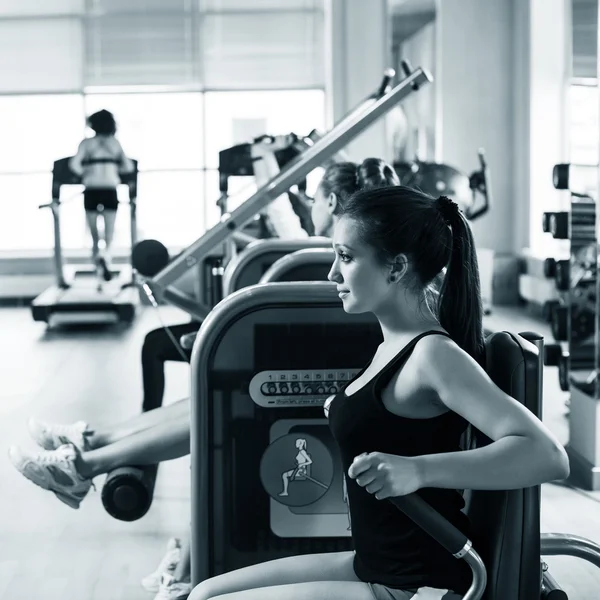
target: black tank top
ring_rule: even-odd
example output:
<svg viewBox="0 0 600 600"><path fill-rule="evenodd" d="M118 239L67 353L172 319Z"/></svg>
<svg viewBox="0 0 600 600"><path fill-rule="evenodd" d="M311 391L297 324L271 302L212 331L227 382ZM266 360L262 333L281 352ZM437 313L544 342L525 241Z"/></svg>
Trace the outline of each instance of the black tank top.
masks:
<svg viewBox="0 0 600 600"><path fill-rule="evenodd" d="M342 390L329 403L329 425L339 447L346 480L353 542L355 551L354 570L361 580L398 589L410 589L426 586L451 590L464 594L472 579L469 567L462 560L457 560L388 500L378 500L346 475L354 458L361 453L378 452L406 456L415 456L460 450L460 439L468 423L457 414L450 411L433 418L415 419L397 416L386 409L381 400L381 392L405 363L419 340L431 334L448 335L439 331L429 331L419 335L406 345L371 381L349 396ZM468 536L470 532L468 518L462 511L464 504L463 496L456 490L426 488L418 491L418 495ZM368 364L355 378L366 371Z"/></svg>

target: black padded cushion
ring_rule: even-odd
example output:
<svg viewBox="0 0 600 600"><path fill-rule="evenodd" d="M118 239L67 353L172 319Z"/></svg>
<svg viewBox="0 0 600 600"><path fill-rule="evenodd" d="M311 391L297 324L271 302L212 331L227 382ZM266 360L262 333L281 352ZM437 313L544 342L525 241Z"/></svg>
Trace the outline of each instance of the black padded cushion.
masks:
<svg viewBox="0 0 600 600"><path fill-rule="evenodd" d="M484 600L537 600L540 596L540 486L521 490L501 491L471 491L466 493L467 509L472 525L474 547L481 556L488 571L488 582ZM536 416L540 415L541 407L540 370L541 366L537 347L520 336L504 332L490 334L486 343L486 369L490 377L502 390L527 406ZM491 441L479 432L475 432L476 445L482 447Z"/></svg>

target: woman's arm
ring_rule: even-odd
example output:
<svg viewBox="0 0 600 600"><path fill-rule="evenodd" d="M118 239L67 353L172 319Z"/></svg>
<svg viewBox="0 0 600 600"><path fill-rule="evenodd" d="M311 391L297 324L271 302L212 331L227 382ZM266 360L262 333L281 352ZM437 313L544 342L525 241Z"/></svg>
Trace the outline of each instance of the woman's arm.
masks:
<svg viewBox="0 0 600 600"><path fill-rule="evenodd" d="M308 455L306 451L303 450L302 453L303 459L304 457L304 463L303 461L302 465L309 465L313 462L309 455Z"/></svg>
<svg viewBox="0 0 600 600"><path fill-rule="evenodd" d="M120 157L119 172L122 173L130 173L134 171L134 165L132 161L126 156L120 143L116 138L115 140L116 144L120 153Z"/></svg>
<svg viewBox="0 0 600 600"><path fill-rule="evenodd" d="M86 151L87 140L83 139L79 145L76 155L70 159L69 163L69 167L73 173L81 177L83 174L83 160L85 159Z"/></svg>
<svg viewBox="0 0 600 600"><path fill-rule="evenodd" d="M488 446L472 450L415 457L421 486L457 489L517 489L569 477L569 462L565 450L548 429L524 406L498 388L483 369L466 353L449 340L440 340L437 335L423 340L414 356L418 372L424 384L434 389L444 405L464 418L493 441Z"/></svg>

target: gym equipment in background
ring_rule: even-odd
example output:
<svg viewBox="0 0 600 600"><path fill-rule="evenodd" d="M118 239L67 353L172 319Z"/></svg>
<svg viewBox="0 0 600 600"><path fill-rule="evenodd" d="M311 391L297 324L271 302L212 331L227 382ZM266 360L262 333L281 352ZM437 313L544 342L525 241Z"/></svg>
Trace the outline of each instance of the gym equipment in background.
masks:
<svg viewBox="0 0 600 600"><path fill-rule="evenodd" d="M545 308L557 343L546 346L544 361L548 366L558 366L560 387L569 393L569 441L566 447L570 461L572 482L579 487L590 490L600 490L600 439L598 428L600 421L600 383L599 378L600 350L598 290L598 254L596 192L598 167L563 164L557 164L553 171L554 188L569 190L571 194L570 211L544 213L543 228L556 239L569 239L570 257L558 260L550 258L545 261L545 275L554 279L560 300L551 301Z"/></svg>
<svg viewBox="0 0 600 600"><path fill-rule="evenodd" d="M486 214L489 210L492 203L492 195L490 178L484 150L480 149L478 153L480 164L480 170L474 172L469 176L446 164L428 162L424 162L417 159L411 162L401 163L394 163L394 167L400 179L402 185L417 188L433 197L446 195L456 202L469 220L474 220ZM478 195L482 197L482 203L478 203Z"/></svg>
<svg viewBox="0 0 600 600"><path fill-rule="evenodd" d="M420 68L406 74L405 78L392 88L391 83L396 72L387 70L377 90L326 133L309 147L305 137L306 150L288 164L274 177L260 187L258 191L232 212L225 213L219 223L209 230L151 279L151 285L162 289L161 296L167 301L184 310L199 320L206 318L207 312L203 299L194 298L173 287L174 283L190 269L204 265L210 255L221 249L221 257L226 254L223 246L228 242L272 202L303 180L311 172L333 158L349 143L364 130L394 107L399 102L432 80L430 74ZM225 264L221 263L213 268L219 270L221 278Z"/></svg>
<svg viewBox="0 0 600 600"><path fill-rule="evenodd" d="M264 146L263 156L269 152L273 154L280 168L288 164L314 143L311 137L301 139L293 133L285 136L261 136L246 144L239 144L219 152L219 181L221 195L217 201L222 217L227 214L229 183L229 177L254 177L258 188L263 182L254 172L253 146L260 144ZM225 266L229 266L239 256L239 252L253 242L274 238L267 214L258 213L249 224L233 234L232 238L205 257L202 263L195 291L206 315L224 296L223 283L226 272ZM138 242L132 251L132 264L137 273L146 278L153 277L167 266L171 259L167 248L157 240L148 239ZM310 235L313 230L309 203L302 198L306 183L304 179L298 185L298 193L288 191L291 207L297 217L302 228ZM313 238L298 238L298 247L314 245ZM262 273L253 278L251 283L256 283Z"/></svg>
<svg viewBox="0 0 600 600"><path fill-rule="evenodd" d="M71 157L67 157L54 162L52 184L52 201L48 204L41 205L40 208L51 208L54 227L54 260L56 283L34 299L31 305L33 320L46 322L50 327L77 324L112 324L120 322L131 322L135 314L135 308L139 301L139 293L136 287L133 271L130 265L119 265L112 280L99 285L96 264L71 265L70 274L66 275L61 242L60 213L60 193L63 185L81 185L81 178L70 171L69 164ZM137 239L136 221L138 161L133 160L134 168L133 173L121 174L121 183L127 185L129 198L131 247L132 251ZM111 266L111 272L116 268Z"/></svg>
<svg viewBox="0 0 600 600"><path fill-rule="evenodd" d="M545 365L559 367L559 381L562 391L568 391L573 384L586 393L595 394L594 366L596 346L595 331L597 265L596 206L593 197L586 193L575 192L568 186L574 182L573 173L581 175L581 168L567 164L556 164L553 170L553 184L556 189L569 191L571 195L570 211L546 212L543 216L543 230L557 239L569 240L570 259L547 258L544 262L544 276L553 280L560 299L548 302L544 310L557 344L546 346ZM579 189L587 187L579 182ZM561 344L567 346L564 351Z"/></svg>

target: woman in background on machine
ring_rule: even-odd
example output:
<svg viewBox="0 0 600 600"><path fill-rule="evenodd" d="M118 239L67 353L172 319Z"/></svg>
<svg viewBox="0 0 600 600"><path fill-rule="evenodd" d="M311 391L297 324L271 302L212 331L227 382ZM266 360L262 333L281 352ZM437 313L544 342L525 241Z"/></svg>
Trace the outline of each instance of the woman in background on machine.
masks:
<svg viewBox="0 0 600 600"><path fill-rule="evenodd" d="M92 239L92 259L101 271L106 282L112 278L109 268L110 258L110 249L114 235L115 222L118 206L117 187L121 184L120 174L132 172L134 168L132 161L126 156L120 143L115 136L117 128L114 116L108 110L102 110L91 115L88 119L88 125L95 133L94 137L84 139L80 144L77 153L71 160L69 165L72 171L81 177L84 187L84 205L86 216ZM99 245L98 217L101 213L104 221L104 236L105 246L103 254L100 254Z"/></svg>

